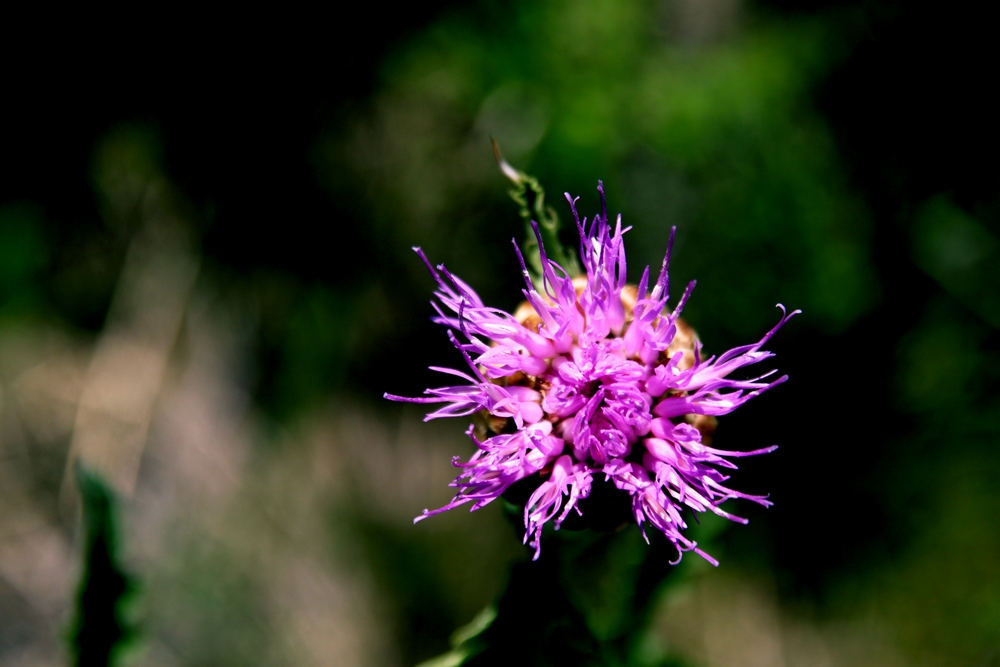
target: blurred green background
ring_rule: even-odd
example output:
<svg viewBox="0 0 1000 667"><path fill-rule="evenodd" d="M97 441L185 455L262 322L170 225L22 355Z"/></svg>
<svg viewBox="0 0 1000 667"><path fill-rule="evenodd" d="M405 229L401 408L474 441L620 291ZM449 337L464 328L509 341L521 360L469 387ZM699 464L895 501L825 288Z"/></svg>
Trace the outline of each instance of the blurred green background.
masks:
<svg viewBox="0 0 1000 667"><path fill-rule="evenodd" d="M0 203L0 665L67 665L84 549L75 463L100 473L119 500L121 558L135 588L120 616L136 630L121 662L146 665L412 665L448 650L450 635L496 598L526 551L498 505L411 525L411 517L450 498L451 456L470 453L463 422L420 424L420 412L381 400L382 391L414 395L438 381L425 367L459 363L442 330L429 322L432 282L410 248L418 244L501 308L518 305L520 277L509 239L523 231L488 146L494 135L512 164L538 176L565 221L562 191L580 195L584 212L596 211L598 177L627 224L630 278L661 259L671 225L678 227L673 284L699 279L686 314L711 353L756 340L777 320L776 301L804 311L775 338L776 365L792 380L722 420L716 443L725 450L781 445L777 453L741 464L737 488L771 494L774 508L741 507L751 525L732 529L707 521L698 530L722 565L717 571L689 559L654 590L637 592L636 561L648 555L633 529L614 539L579 607L596 637L623 637L633 597L650 596L653 612L627 653L632 664L709 666L1000 665L1000 404L1000 177L993 24L981 3L546 0L462 3L438 1L394 10L375 5L304 15L196 15L150 9L124 16L8 17L3 59Z"/></svg>

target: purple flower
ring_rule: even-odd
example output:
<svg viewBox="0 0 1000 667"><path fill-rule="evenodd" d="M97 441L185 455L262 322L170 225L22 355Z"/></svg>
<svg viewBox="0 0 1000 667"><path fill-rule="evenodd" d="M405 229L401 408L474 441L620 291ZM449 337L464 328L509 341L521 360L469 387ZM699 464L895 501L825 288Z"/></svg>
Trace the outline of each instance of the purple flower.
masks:
<svg viewBox="0 0 1000 667"><path fill-rule="evenodd" d="M587 275L573 276L546 256L537 224L533 223L544 273L533 282L515 242L525 281L525 301L514 315L484 305L476 292L441 265L433 267L419 248L415 249L438 284L435 321L449 328L448 335L465 359L468 371L431 367L437 371L463 379L462 384L427 390L424 398L407 398L386 394L390 400L445 404L425 418L474 416L467 433L478 449L468 461L452 461L462 472L451 485L459 489L452 501L440 509L424 512L416 521L470 502L472 511L489 504L519 480L535 475L540 482L524 508L525 538L539 558L542 527L551 520L556 530L589 494L596 474L631 496L633 514L644 535L647 522L665 535L680 551L694 551L716 566L717 562L684 535L683 507L747 523L719 507L728 499L743 498L768 507L766 496L747 495L727 487L725 469L736 469L730 458L769 453L776 446L749 452L723 451L710 447L716 417L732 411L748 400L788 378L769 379L774 370L747 381L728 378L736 370L774 356L761 348L795 312L785 313L761 341L705 359L695 332L678 317L695 284L692 280L672 311L667 309L669 264L673 235L656 282L651 286L648 266L636 287L626 283L626 259L620 215L612 229L606 214L603 185L599 184L603 211L589 223L577 215L576 200L567 196L579 231L581 258Z"/></svg>

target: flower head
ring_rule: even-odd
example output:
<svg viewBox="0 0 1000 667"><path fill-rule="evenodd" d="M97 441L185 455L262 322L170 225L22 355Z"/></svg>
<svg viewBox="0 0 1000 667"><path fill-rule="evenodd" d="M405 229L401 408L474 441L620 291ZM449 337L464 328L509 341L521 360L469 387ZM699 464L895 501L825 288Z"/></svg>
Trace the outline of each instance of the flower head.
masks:
<svg viewBox="0 0 1000 667"><path fill-rule="evenodd" d="M747 452L721 451L710 446L715 417L732 411L754 396L788 379L786 375L772 380L773 370L750 380L729 379L732 372L774 356L760 348L797 312L785 313L761 341L704 359L696 334L678 317L695 284L691 282L673 309L667 307L669 284L668 269L674 232L657 278L651 286L648 266L636 286L627 284L621 216L612 228L605 209L603 185L599 184L603 210L589 222L579 217L575 200L566 195L576 221L585 275L573 276L546 256L539 229L534 223L543 273L533 281L516 242L515 247L525 280L525 301L514 315L485 305L473 289L441 265L433 266L419 248L415 249L437 283L434 321L447 327L451 341L464 357L468 371L431 367L437 371L463 379L462 384L426 390L424 398L407 398L385 394L390 400L445 404L425 418L474 416L467 433L478 449L468 461L452 461L462 472L451 485L459 490L449 504L416 517L415 521L471 502L472 511L487 505L521 480L534 476L540 482L524 506L525 539L539 556L542 527L552 521L556 530L589 494L597 475L630 495L633 515L646 538L646 523L661 531L681 552L693 551L718 564L685 535L684 507L747 523L719 507L728 499L740 498L770 506L765 496L746 495L727 487L725 470L737 467L728 459L772 452L776 447Z"/></svg>

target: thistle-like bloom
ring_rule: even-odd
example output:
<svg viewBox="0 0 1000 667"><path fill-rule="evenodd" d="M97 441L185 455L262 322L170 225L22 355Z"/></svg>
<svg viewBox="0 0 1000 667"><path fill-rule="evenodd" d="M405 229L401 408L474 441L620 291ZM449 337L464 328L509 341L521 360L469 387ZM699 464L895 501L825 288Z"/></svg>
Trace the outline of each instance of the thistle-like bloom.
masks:
<svg viewBox="0 0 1000 667"><path fill-rule="evenodd" d="M556 529L589 493L597 475L631 496L633 515L648 542L644 524L652 524L682 552L694 551L716 566L717 562L685 536L684 507L696 512L708 511L743 524L747 521L720 508L727 499L743 498L768 507L766 496L747 495L727 487L723 470L736 468L729 458L769 453L776 446L749 452L723 451L710 447L716 417L733 411L752 397L786 380L787 376L769 380L774 370L752 379L729 379L732 372L774 356L761 348L795 312L784 315L760 341L705 359L695 333L678 317L695 284L692 280L673 310L668 310L668 270L673 234L657 279L650 290L648 266L637 286L626 284L626 260L620 215L612 229L607 218L603 187L599 184L603 211L589 223L577 215L576 200L566 194L580 234L580 255L587 275L573 276L547 257L536 225L543 275L534 284L516 242L515 247L526 283L525 301L514 315L485 306L475 291L441 265L434 267L419 248L415 249L437 283L434 321L449 328L448 335L465 359L468 372L436 367L431 369L463 379L463 384L427 390L424 398L407 398L386 394L386 399L445 405L425 418L474 416L467 433L478 449L468 461L452 460L463 471L451 485L459 490L451 502L439 509L426 511L414 521L469 503L474 511L492 502L518 481L535 475L540 482L524 507L525 539L539 556L542 527L551 520Z"/></svg>

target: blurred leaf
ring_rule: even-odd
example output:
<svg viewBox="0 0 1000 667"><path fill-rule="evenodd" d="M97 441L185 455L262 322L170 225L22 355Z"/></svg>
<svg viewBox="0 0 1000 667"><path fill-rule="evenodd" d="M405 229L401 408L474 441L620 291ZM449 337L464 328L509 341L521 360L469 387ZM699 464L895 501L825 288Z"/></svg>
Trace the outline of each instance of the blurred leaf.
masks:
<svg viewBox="0 0 1000 667"><path fill-rule="evenodd" d="M481 636L491 625L496 618L498 612L494 606L490 605L483 609L470 623L455 631L451 638L452 650L445 654L421 663L417 667L457 667L466 663L468 659L477 655L487 647Z"/></svg>
<svg viewBox="0 0 1000 667"><path fill-rule="evenodd" d="M75 664L81 667L108 667L119 664L122 652L135 636L135 629L126 617L126 606L135 588L134 582L124 570L121 561L116 502L113 492L97 475L81 466L77 466L77 478L83 505L84 567L78 592L76 616L71 634L72 648L75 655Z"/></svg>

